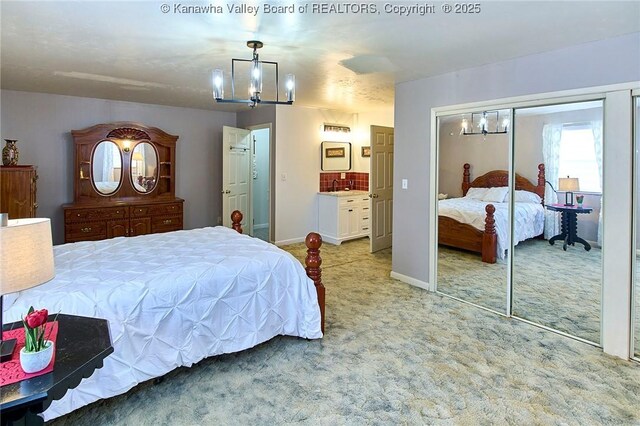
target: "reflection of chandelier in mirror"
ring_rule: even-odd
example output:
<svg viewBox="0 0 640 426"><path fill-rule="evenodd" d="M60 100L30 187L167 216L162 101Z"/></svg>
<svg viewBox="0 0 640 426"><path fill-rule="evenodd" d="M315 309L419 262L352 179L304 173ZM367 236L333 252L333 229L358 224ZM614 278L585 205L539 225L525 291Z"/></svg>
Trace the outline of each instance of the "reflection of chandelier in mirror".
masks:
<svg viewBox="0 0 640 426"><path fill-rule="evenodd" d="M463 118L461 125L461 134L466 135L476 135L499 134L506 134L509 129L510 121L508 111L504 114L501 122L500 117L500 111L485 111L481 113L471 113L471 125L469 129L468 119ZM490 130L490 120L495 122L495 130Z"/></svg>
<svg viewBox="0 0 640 426"><path fill-rule="evenodd" d="M263 43L255 40L247 41L247 46L253 49L253 56L252 60L232 58L231 81L231 86L232 94L231 99L224 99L224 82L223 71L219 69L214 70L212 78L213 88L213 96L216 101L220 103L246 103L253 108L259 103L270 104L282 104L291 105L295 99L295 76L292 74L287 74L285 85L285 93L286 101L280 101L278 96L279 90L278 62L260 61L257 49L263 48ZM236 62L250 62L249 85L249 99L237 99L235 96L235 70ZM276 100L264 100L261 98L263 78L263 64L266 64L275 66L275 86Z"/></svg>

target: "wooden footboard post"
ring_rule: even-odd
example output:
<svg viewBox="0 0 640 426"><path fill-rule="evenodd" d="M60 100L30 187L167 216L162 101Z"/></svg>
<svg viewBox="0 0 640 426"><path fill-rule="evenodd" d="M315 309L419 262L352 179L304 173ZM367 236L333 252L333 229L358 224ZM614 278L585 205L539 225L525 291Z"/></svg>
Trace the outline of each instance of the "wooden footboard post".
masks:
<svg viewBox="0 0 640 426"><path fill-rule="evenodd" d="M495 221L494 216L495 208L492 204L488 204L485 209L486 213L485 224L485 228L482 240L482 261L488 263L496 263L497 243L497 237L495 229Z"/></svg>
<svg viewBox="0 0 640 426"><path fill-rule="evenodd" d="M313 232L308 234L305 240L305 244L307 248L307 255L305 259L306 271L307 275L311 278L314 283L316 288L321 317L321 329L324 334L325 312L325 288L322 282L321 271L320 266L322 262L319 249L322 244L322 237L317 233Z"/></svg>
<svg viewBox="0 0 640 426"><path fill-rule="evenodd" d="M463 195L464 197L467 193L470 186L470 164L466 162L463 166L463 178L462 187Z"/></svg>
<svg viewBox="0 0 640 426"><path fill-rule="evenodd" d="M544 206L545 191L546 176L545 178L545 165L542 163L538 165L538 184L536 189L537 189L536 193L541 197L542 201L542 205Z"/></svg>
<svg viewBox="0 0 640 426"><path fill-rule="evenodd" d="M232 224L232 228L236 231L241 234L243 233L243 230L241 226L241 222L243 218L243 217L242 213L238 210L234 210L231 215Z"/></svg>

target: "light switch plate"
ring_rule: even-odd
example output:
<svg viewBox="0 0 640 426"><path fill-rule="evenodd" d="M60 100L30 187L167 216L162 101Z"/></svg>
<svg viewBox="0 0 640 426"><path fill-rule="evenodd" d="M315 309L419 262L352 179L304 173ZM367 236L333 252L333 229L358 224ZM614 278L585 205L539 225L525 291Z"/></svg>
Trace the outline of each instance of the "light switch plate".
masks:
<svg viewBox="0 0 640 426"><path fill-rule="evenodd" d="M340 179L346 179L346 173L340 173Z"/></svg>
<svg viewBox="0 0 640 426"><path fill-rule="evenodd" d="M408 189L408 179L402 179L401 184L402 189Z"/></svg>

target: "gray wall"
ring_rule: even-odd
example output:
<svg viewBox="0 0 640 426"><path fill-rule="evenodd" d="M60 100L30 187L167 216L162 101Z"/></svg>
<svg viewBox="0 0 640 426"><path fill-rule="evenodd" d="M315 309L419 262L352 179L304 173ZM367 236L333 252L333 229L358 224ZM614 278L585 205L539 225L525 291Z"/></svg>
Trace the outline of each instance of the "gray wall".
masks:
<svg viewBox="0 0 640 426"><path fill-rule="evenodd" d="M236 126L236 114L232 113L95 99L56 95L2 90L0 94L1 120L1 137L19 139L20 164L32 164L38 166L38 216L52 218L54 244L63 243L64 230L62 204L73 202L73 145L70 130L81 129L97 124L118 121L133 121L160 128L169 133L180 136L177 143L176 196L185 199L185 229L215 225L221 212L221 201L220 197L222 157L222 125Z"/></svg>
<svg viewBox="0 0 640 426"><path fill-rule="evenodd" d="M409 179L408 189L394 191L393 271L424 283L429 281L429 261L431 248L429 244L429 199L436 195L430 193L429 166L431 143L431 109L437 107L540 93L635 81L640 77L640 32L628 35L571 47L419 80L397 84L395 94L395 165L394 187L400 188L401 179Z"/></svg>

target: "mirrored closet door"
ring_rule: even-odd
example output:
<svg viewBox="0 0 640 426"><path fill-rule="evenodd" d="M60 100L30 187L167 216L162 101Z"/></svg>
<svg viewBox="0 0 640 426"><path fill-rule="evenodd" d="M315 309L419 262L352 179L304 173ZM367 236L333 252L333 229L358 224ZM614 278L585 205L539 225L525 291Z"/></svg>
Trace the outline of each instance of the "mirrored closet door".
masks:
<svg viewBox="0 0 640 426"><path fill-rule="evenodd" d="M602 145L603 101L586 102L514 109L514 130L513 169L516 174L513 213L512 315L594 343L600 344L601 336L602 243Z"/></svg>
<svg viewBox="0 0 640 426"><path fill-rule="evenodd" d="M509 206L507 199L509 179L509 150L510 110L479 111L438 117L438 195L437 208L438 214L437 291L456 298L507 315L508 297L508 284Z"/></svg>
<svg viewBox="0 0 640 426"><path fill-rule="evenodd" d="M634 99L634 167L635 183L634 187L635 195L635 254L633 258L635 261L635 272L634 289L633 293L634 297L634 309L632 310L633 316L632 321L634 322L632 329L634 333L633 346L633 354L635 358L640 359L640 254L640 165L640 97L636 96Z"/></svg>

